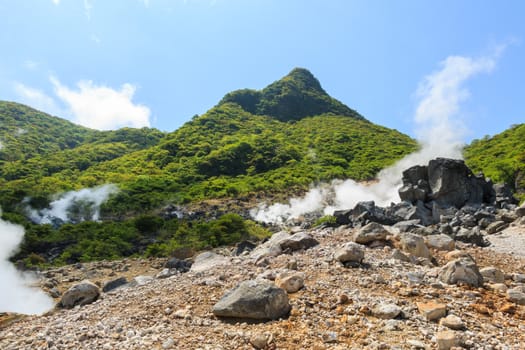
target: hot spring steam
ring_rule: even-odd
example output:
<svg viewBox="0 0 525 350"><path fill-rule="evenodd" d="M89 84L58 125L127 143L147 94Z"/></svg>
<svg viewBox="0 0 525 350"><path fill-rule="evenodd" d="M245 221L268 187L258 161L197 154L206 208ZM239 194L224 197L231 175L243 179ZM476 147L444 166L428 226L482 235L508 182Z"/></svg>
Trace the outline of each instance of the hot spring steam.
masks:
<svg viewBox="0 0 525 350"><path fill-rule="evenodd" d="M24 232L23 227L0 220L0 279L2 286L0 289L0 312L14 312L24 314L41 314L49 310L54 306L53 301L50 297L41 290L35 287L30 287L36 282L36 278L29 273L25 273L18 271L8 259L16 251L24 236Z"/></svg>
<svg viewBox="0 0 525 350"><path fill-rule="evenodd" d="M392 166L381 171L378 175L377 182L368 186L359 184L352 180L337 180L312 188L303 198L291 198L288 204L279 203L269 206L263 204L251 211L252 217L257 221L276 224L282 223L308 213L321 211L325 214L332 214L334 210L353 208L358 202L374 200L378 206L385 206L400 200L397 191L401 185L402 171L414 165L425 164L431 159L439 157L462 159L463 138L465 127L457 120L461 118L460 105L469 95L468 90L463 86L464 82L477 74L490 72L495 66L501 49L492 56L476 58L457 56L450 56L441 63L442 69L424 78L417 91L419 102L415 111L414 120L417 126L415 132L420 146L420 150L407 156Z"/></svg>

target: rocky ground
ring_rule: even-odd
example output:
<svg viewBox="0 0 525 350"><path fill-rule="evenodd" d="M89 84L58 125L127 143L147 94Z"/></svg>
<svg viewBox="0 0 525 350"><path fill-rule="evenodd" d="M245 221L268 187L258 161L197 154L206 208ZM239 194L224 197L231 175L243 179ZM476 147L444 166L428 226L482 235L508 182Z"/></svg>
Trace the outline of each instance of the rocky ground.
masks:
<svg viewBox="0 0 525 350"><path fill-rule="evenodd" d="M460 242L446 243L435 249L428 243L430 256L406 243L406 238L394 228L385 225L386 234L375 232L373 240L343 247L345 243L357 241L362 228L339 227L304 230L291 228L292 237L307 234L319 243L294 246L269 254L268 245L235 256L232 249L221 249L204 257L185 273L162 269L166 260L127 260L115 262L99 262L65 267L43 272L42 286L59 298L69 287L87 278L102 287L106 281L122 276L133 282L100 295L93 303L68 309L58 308L42 316L3 315L0 333L0 349L322 349L448 349L452 348L483 349L525 349L525 244L525 219L519 218L504 231L486 237L494 244L486 248ZM225 293L243 281L257 279L273 280L287 290L291 311L277 320L250 321L246 319L220 318L214 315L213 308ZM443 268L449 261L466 260L463 253L470 254L486 278L482 286L443 283ZM287 285L283 281L288 276L295 276L297 284ZM348 258L351 248L358 258ZM295 293L291 287L300 287L302 281L304 285Z"/></svg>

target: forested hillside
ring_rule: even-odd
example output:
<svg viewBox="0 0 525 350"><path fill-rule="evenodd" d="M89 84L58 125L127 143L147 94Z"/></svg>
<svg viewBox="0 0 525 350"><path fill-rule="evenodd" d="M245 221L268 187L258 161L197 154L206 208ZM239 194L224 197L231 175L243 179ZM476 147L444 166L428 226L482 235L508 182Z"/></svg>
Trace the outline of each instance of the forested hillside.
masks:
<svg viewBox="0 0 525 350"><path fill-rule="evenodd" d="M464 152L467 164L475 171L481 171L495 182L504 182L512 186L519 196L523 199L525 196L525 124L517 124L499 134L478 140L474 140L470 145L466 147Z"/></svg>
<svg viewBox="0 0 525 350"><path fill-rule="evenodd" d="M53 263L57 264L134 255L167 255L182 249L194 249L231 243L251 236L264 237L267 231L233 213L212 220L208 218L184 219L159 215L166 206L193 205L204 200L234 201L238 198L284 193L290 195L306 189L310 184L337 178L361 180L371 179L382 169L416 149L416 142L404 134L369 122L355 111L329 96L311 73L304 69L294 69L289 75L261 90L241 90L227 94L216 106L169 134L153 129L126 129L104 132L87 129L18 104L7 102L0 102L1 134L0 205L4 211L3 217L26 226L26 240L17 258L24 259L27 264ZM99 222L65 223L57 219L50 224L32 224L28 219L33 210L46 210L59 193L112 183L119 187L102 206ZM74 215L82 221L83 216L78 213L90 203L78 203Z"/></svg>

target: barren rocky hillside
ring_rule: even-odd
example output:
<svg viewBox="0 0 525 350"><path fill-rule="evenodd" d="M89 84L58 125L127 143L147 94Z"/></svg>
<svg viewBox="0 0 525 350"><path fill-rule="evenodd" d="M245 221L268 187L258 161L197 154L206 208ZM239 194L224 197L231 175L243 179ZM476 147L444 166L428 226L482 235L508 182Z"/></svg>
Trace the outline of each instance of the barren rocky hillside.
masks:
<svg viewBox="0 0 525 350"><path fill-rule="evenodd" d="M40 285L57 299L57 308L42 316L3 315L0 333L0 349L356 349L525 349L525 206L518 207L505 189L472 174L461 161L437 159L424 166L409 168L403 174L402 202L386 208L377 207L373 202L362 202L352 209L335 213L335 223L312 228L307 221L300 226L288 226L263 243L242 242L233 247L204 252L190 259L165 259L106 261L73 265L42 272Z"/></svg>
<svg viewBox="0 0 525 350"><path fill-rule="evenodd" d="M456 242L456 249L451 252L430 248L437 265L422 257L400 260L400 234L391 228L385 239L361 248L365 258L360 262L343 264L333 256L346 243L355 240L356 229L340 228L314 229L295 233L292 237L305 232L320 243L316 246L258 260L253 252L236 256L225 250L192 267L193 271L182 273L172 270L169 277L161 279L162 260L130 260L119 262L102 262L62 268L44 273L43 284L49 287L56 282L58 291L65 291L70 284L86 278L99 283L122 276L137 274L154 276L158 278L134 278L135 284L104 293L94 303L69 309L57 309L44 316L25 317L5 324L0 332L0 348L6 349L240 349L263 348L286 349L425 349L446 348L449 341L463 348L482 349L522 349L525 345L525 302L523 292L525 277L525 256L498 252L489 247L483 248ZM304 279L304 286L296 292L288 294L291 312L277 320L255 321L215 317L212 310L223 294L243 281L254 279L273 279L282 275L297 276ZM440 278L444 265L458 257L467 254L474 258L485 279L483 286L446 284ZM521 218L511 227L496 236L525 237L525 224Z"/></svg>

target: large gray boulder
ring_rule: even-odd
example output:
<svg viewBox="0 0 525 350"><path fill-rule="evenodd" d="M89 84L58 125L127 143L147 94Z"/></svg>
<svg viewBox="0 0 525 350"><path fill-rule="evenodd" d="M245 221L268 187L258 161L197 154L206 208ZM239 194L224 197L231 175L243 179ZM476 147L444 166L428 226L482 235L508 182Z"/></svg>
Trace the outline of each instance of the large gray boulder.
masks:
<svg viewBox="0 0 525 350"><path fill-rule="evenodd" d="M455 249L455 243L453 239L447 235L443 234L436 234L434 235L430 235L425 238L426 240L426 245L431 248L442 251L450 251Z"/></svg>
<svg viewBox="0 0 525 350"><path fill-rule="evenodd" d="M221 317L245 318L263 320L272 320L287 316L291 308L286 291L285 290L266 280L249 280L241 283L236 287L228 292L214 305L212 310L215 315Z"/></svg>
<svg viewBox="0 0 525 350"><path fill-rule="evenodd" d="M361 263L364 258L365 253L361 245L353 242L348 242L344 244L334 252L334 259L344 264L345 263L350 262Z"/></svg>
<svg viewBox="0 0 525 350"><path fill-rule="evenodd" d="M464 257L466 258L461 258L451 261L444 266L438 274L438 278L443 282L447 284L464 284L476 287L482 286L484 281L483 277L480 273L478 268L475 262L472 259Z"/></svg>
<svg viewBox="0 0 525 350"><path fill-rule="evenodd" d="M375 222L371 222L360 229L355 232L353 239L356 243L363 244L367 244L376 241L381 240L385 240L389 232L380 224Z"/></svg>
<svg viewBox="0 0 525 350"><path fill-rule="evenodd" d="M126 278L127 277L120 277L108 281L104 283L102 290L105 293L110 291L127 284L128 282Z"/></svg>
<svg viewBox="0 0 525 350"><path fill-rule="evenodd" d="M431 255L429 250L425 243L425 240L421 236L410 233L401 233L399 236L400 240L400 244L403 250L409 253L414 256L419 257L430 259Z"/></svg>
<svg viewBox="0 0 525 350"><path fill-rule="evenodd" d="M487 200L492 194L484 192L491 186L485 186L483 178L474 176L471 171L465 164L463 160L443 158L437 158L429 162L428 167L428 180L430 188L432 192L431 197L438 205L445 206L454 206L458 209L467 203L482 203L486 197Z"/></svg>
<svg viewBox="0 0 525 350"><path fill-rule="evenodd" d="M309 248L314 247L320 243L316 240L309 234L305 232L300 232L291 236L280 241L280 246L283 251L288 251L305 250Z"/></svg>
<svg viewBox="0 0 525 350"><path fill-rule="evenodd" d="M89 280L85 280L73 286L64 293L58 305L65 308L72 308L78 305L85 305L93 302L97 300L100 295L100 288Z"/></svg>
<svg viewBox="0 0 525 350"><path fill-rule="evenodd" d="M496 197L491 181L486 181L482 175L476 177L462 160L443 158L437 158L429 162L427 166L415 166L408 169L403 172L403 186L399 191L400 199L413 203L420 201L427 203L433 201L440 207L444 208L452 206L459 208L466 204L493 203Z"/></svg>
<svg viewBox="0 0 525 350"><path fill-rule="evenodd" d="M269 240L261 244L251 251L250 257L256 261L258 261L267 257L277 256L283 253L280 243L285 240L290 238L292 236L285 231L281 231L272 235Z"/></svg>

